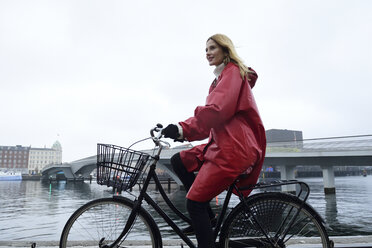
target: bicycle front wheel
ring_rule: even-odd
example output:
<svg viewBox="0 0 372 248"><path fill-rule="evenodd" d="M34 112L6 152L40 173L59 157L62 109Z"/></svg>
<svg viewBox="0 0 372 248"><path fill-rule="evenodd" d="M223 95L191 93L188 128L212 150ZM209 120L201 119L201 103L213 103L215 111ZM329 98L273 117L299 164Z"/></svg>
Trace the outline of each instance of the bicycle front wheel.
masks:
<svg viewBox="0 0 372 248"><path fill-rule="evenodd" d="M126 224L133 207L133 201L122 197L116 197L114 198L104 198L91 201L78 209L70 218L66 224L62 233L60 241L60 248L83 246L102 247L102 248L111 247L122 247L128 245L148 245L154 248L161 247L161 236L158 228L151 216L141 207L136 218L129 232L124 235L122 233Z"/></svg>
<svg viewBox="0 0 372 248"><path fill-rule="evenodd" d="M221 247L282 247L300 247L303 245L315 244L319 247L326 248L331 247L329 239L321 218L314 209L293 195L275 192L256 194L248 198L246 207L242 201L234 208L227 218L221 231L220 240Z"/></svg>

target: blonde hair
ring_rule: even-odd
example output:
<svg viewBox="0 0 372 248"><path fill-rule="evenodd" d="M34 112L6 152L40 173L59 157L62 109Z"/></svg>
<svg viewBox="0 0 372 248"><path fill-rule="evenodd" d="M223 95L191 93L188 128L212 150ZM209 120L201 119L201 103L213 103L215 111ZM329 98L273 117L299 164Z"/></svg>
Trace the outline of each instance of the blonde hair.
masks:
<svg viewBox="0 0 372 248"><path fill-rule="evenodd" d="M230 62L236 64L239 68L242 79L249 73L253 72L244 64L242 60L238 55L232 42L230 38L229 39L226 35L220 34L215 34L207 39L208 42L208 40L212 40L222 47L223 51L228 54L227 55L223 61L226 64Z"/></svg>

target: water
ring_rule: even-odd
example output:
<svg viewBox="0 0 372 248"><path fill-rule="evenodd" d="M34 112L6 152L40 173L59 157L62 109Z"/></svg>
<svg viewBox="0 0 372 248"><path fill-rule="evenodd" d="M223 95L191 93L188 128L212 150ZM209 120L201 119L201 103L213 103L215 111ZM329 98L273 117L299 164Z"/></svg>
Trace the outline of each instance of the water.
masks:
<svg viewBox="0 0 372 248"><path fill-rule="evenodd" d="M9 240L31 240L36 241L59 240L64 224L72 213L80 206L92 199L112 196L112 192L109 188L92 183L55 182L51 184L37 181L1 181L0 186L0 241ZM310 184L311 193L308 201L320 214L333 230L329 231L330 235L372 235L372 187L371 177L336 177L336 195L324 195L322 178L314 178L300 179ZM170 198L181 211L185 212L185 192L176 190L169 194ZM164 238L170 238L174 237L169 227L156 214L150 213L155 217ZM165 207L158 192L152 190L151 195L158 204ZM215 210L221 206L224 193L218 197L219 204L216 204L216 200L212 200L212 206ZM237 199L233 198L231 206L237 203ZM172 220L177 219L173 213ZM136 193L137 186L132 193Z"/></svg>

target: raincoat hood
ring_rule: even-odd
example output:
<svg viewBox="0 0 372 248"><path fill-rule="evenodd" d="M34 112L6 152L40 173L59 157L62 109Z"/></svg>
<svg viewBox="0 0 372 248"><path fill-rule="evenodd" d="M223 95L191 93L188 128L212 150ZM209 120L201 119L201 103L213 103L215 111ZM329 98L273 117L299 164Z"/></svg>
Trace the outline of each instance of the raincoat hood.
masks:
<svg viewBox="0 0 372 248"><path fill-rule="evenodd" d="M248 67L249 71L250 71L247 76L247 80L251 88L253 88L255 86L258 76L257 74L252 68Z"/></svg>

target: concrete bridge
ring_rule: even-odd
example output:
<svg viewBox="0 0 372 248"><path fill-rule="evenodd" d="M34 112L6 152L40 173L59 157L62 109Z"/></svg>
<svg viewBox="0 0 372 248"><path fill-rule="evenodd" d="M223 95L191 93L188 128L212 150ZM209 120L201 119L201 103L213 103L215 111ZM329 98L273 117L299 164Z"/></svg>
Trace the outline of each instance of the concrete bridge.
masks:
<svg viewBox="0 0 372 248"><path fill-rule="evenodd" d="M69 163L55 164L48 165L42 169L42 177L43 179L47 179L51 177L55 177L57 173L63 173L67 179L85 178L89 178L90 175L95 168L96 170L96 156L92 156L85 158L75 161Z"/></svg>
<svg viewBox="0 0 372 248"><path fill-rule="evenodd" d="M332 138L300 140L302 141L278 142L268 143L266 156L265 158L264 167L274 166L280 168L281 176L282 179L294 179L296 166L320 166L323 173L324 189L325 193L335 193L334 166L372 166L372 135L365 135L361 136L352 136ZM58 173L63 172L68 179L72 179L80 177L88 178L90 174L96 167L96 156L91 156L74 162L57 165L51 165L44 168L42 172L44 178L48 178ZM180 185L179 179L174 174L170 165L170 159L172 155L182 150L190 148L190 144L169 149L164 149L161 155L161 158L158 164L158 168L165 170ZM286 191L293 191L292 185L282 188ZM152 155L152 150L143 150L148 153Z"/></svg>
<svg viewBox="0 0 372 248"><path fill-rule="evenodd" d="M324 189L325 193L335 193L334 166L361 166L363 167L372 166L372 135L361 135L359 136L351 136L317 139L310 139L301 141L279 142L268 143L267 150L267 154L265 158L264 166L275 166L280 167L281 178L290 180L295 178L295 170L297 166L320 166L322 170L323 174ZM290 187L286 189L292 192L293 188Z"/></svg>

